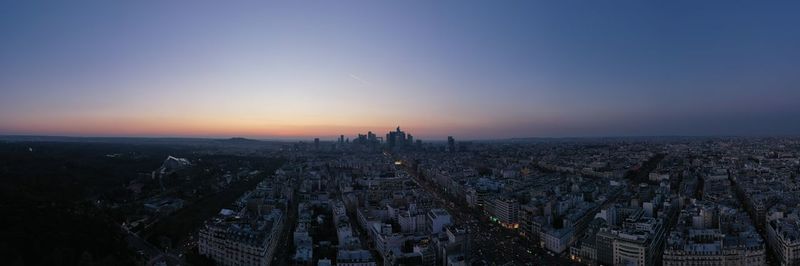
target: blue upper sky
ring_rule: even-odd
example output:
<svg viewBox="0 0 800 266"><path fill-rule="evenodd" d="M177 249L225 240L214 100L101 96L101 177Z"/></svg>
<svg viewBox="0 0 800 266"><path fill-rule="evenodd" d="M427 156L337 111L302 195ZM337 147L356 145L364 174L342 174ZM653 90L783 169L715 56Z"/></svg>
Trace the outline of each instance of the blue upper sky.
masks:
<svg viewBox="0 0 800 266"><path fill-rule="evenodd" d="M0 6L0 134L90 135L95 136L226 136L281 137L331 136L392 129L398 124L422 137L437 138L448 135L470 138L659 135L800 135L800 12L799 1L285 1L204 2L196 1L55 1L48 3L9 0Z"/></svg>

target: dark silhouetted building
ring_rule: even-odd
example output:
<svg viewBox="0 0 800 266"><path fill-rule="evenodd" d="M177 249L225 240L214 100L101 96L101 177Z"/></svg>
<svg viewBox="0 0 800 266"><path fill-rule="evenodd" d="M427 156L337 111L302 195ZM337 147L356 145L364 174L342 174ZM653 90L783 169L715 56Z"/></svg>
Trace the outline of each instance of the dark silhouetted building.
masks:
<svg viewBox="0 0 800 266"><path fill-rule="evenodd" d="M386 142L389 149L393 149L398 148L404 146L409 142L407 142L406 133L402 131L401 130L399 126L397 126L396 131L392 131L386 134Z"/></svg>
<svg viewBox="0 0 800 266"><path fill-rule="evenodd" d="M448 136L448 143L447 145L448 151L453 152L455 152L456 151L455 142L454 138L452 136Z"/></svg>

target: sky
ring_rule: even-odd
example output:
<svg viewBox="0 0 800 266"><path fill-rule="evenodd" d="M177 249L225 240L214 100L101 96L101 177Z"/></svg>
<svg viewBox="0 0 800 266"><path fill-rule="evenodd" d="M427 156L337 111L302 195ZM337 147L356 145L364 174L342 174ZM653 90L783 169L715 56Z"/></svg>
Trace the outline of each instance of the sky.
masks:
<svg viewBox="0 0 800 266"><path fill-rule="evenodd" d="M374 131L380 135L398 126L422 139L439 140L451 134L459 139L492 139L522 137L563 137L701 135L800 135L800 9L799 1L187 1L3 1L0 5L0 135L32 135L179 137L325 138Z"/></svg>

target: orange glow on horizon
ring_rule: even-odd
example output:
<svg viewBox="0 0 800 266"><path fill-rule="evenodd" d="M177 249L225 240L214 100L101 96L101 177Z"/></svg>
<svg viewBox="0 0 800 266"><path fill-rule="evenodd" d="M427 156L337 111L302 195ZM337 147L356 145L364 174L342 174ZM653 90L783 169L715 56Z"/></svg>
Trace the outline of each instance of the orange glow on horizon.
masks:
<svg viewBox="0 0 800 266"><path fill-rule="evenodd" d="M355 122L343 121L325 124L314 121L272 121L252 119L229 119L220 117L210 118L159 118L155 119L110 117L79 118L70 118L53 118L35 121L16 121L13 128L3 129L13 134L58 135L75 136L136 136L191 137L239 137L262 138L312 138L316 137L327 138L334 138L342 134L349 138L371 131L380 136L398 126L417 137L439 138L448 135L452 135L451 131L464 126L452 125L445 127L437 125L435 121L428 121L431 125L418 123L412 124L399 123L395 124L377 123L373 126L368 126ZM368 124L372 121L361 121Z"/></svg>

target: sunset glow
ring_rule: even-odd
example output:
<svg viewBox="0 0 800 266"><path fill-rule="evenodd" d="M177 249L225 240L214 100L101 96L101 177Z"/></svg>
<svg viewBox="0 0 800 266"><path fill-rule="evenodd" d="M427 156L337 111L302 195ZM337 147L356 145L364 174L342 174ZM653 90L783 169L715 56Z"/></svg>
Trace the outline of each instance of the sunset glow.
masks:
<svg viewBox="0 0 800 266"><path fill-rule="evenodd" d="M470 139L537 137L640 135L797 134L800 130L798 123L780 123L800 114L797 72L799 37L792 28L800 23L796 16L776 16L796 9L773 4L730 4L724 12L705 12L713 3L673 3L671 7L657 8L633 1L613 7L600 3L517 3L487 7L457 2L416 2L388 3L353 1L330 3L253 3L219 6L215 3L115 3L99 1L84 5L23 3L5 4L0 11L0 82L0 134L116 136L185 136L277 138L330 137L369 131L383 132L400 124L426 138L440 139L451 134ZM743 13L757 16L747 20L739 19Z"/></svg>

